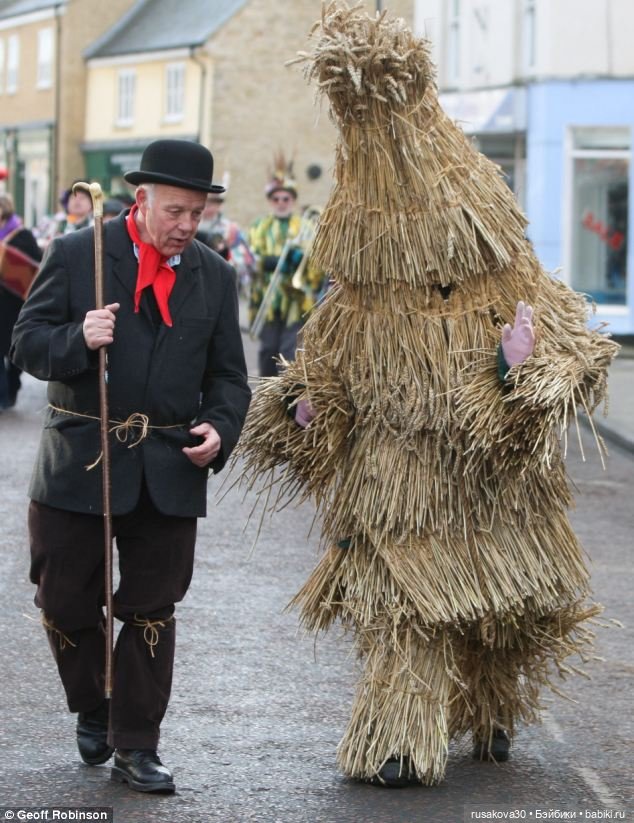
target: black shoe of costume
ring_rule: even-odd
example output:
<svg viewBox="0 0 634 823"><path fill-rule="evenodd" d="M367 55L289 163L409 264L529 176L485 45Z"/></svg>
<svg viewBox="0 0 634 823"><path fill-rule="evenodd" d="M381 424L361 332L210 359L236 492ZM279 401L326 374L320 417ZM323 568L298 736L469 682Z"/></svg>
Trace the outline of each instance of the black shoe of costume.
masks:
<svg viewBox="0 0 634 823"><path fill-rule="evenodd" d="M491 740L481 741L476 741L474 745L473 754L474 759L482 761L506 762L509 758L510 746L510 737L504 729L495 729Z"/></svg>
<svg viewBox="0 0 634 823"><path fill-rule="evenodd" d="M111 770L111 779L118 782L127 783L129 787L137 791L171 793L175 792L175 785L170 770L161 763L156 751L152 750L132 750L116 749L114 765Z"/></svg>
<svg viewBox="0 0 634 823"><path fill-rule="evenodd" d="M98 765L104 763L112 756L114 749L108 745L107 739L109 708L109 701L105 699L98 708L89 712L78 713L76 730L78 750L83 761L90 765Z"/></svg>
<svg viewBox="0 0 634 823"><path fill-rule="evenodd" d="M409 758L405 757L401 758L391 758L386 761L377 774L367 780L371 785L388 788L400 788L421 783L416 776L410 773Z"/></svg>

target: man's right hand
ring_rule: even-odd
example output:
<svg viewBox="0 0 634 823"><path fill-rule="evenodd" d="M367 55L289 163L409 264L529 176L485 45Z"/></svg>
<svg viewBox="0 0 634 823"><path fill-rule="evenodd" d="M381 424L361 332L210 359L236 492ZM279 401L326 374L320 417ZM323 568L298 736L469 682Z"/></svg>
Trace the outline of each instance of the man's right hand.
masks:
<svg viewBox="0 0 634 823"><path fill-rule="evenodd" d="M83 325L83 334L87 347L91 350L96 350L113 342L114 329L115 323L115 315L121 304L115 303L106 306L102 309L98 309L87 312Z"/></svg>

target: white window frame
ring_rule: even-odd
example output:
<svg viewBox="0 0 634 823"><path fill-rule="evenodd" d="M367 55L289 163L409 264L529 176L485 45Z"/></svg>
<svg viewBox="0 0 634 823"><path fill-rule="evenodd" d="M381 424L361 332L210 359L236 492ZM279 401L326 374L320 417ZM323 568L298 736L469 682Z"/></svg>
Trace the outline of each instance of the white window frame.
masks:
<svg viewBox="0 0 634 823"><path fill-rule="evenodd" d="M584 149L575 147L575 133L585 129L592 130L590 126L570 126L567 131L565 145L567 160L565 164L564 188L565 194L562 215L563 224L564 264L563 281L572 288L573 235L572 213L574 190L574 160L581 158L599 159L603 158L614 159L627 159L631 168L632 159L632 134L630 130L630 149ZM602 303L599 308L601 315L624 316L630 315L630 308L627 302L629 296L626 292L626 301L625 305ZM628 291L632 287L628 279Z"/></svg>
<svg viewBox="0 0 634 823"><path fill-rule="evenodd" d="M165 67L165 96L164 101L165 111L164 120L169 123L180 122L184 119L185 111L185 91L186 67L184 62L169 63Z"/></svg>
<svg viewBox="0 0 634 823"><path fill-rule="evenodd" d="M125 68L117 71L117 84L116 113L115 123L117 127L124 128L132 126L135 118L136 92L136 69Z"/></svg>
<svg viewBox="0 0 634 823"><path fill-rule="evenodd" d="M473 74L477 76L484 77L487 66L488 50L490 11L488 3L481 2L477 1L472 8L472 26L473 50L472 68Z"/></svg>
<svg viewBox="0 0 634 823"><path fill-rule="evenodd" d="M446 74L448 87L455 87L459 83L461 75L460 47L461 31L461 15L460 0L450 0L449 5L447 28Z"/></svg>
<svg viewBox="0 0 634 823"><path fill-rule="evenodd" d="M19 79L20 45L19 34L13 34L8 37L6 77L6 93L13 94L17 92Z"/></svg>
<svg viewBox="0 0 634 823"><path fill-rule="evenodd" d="M54 47L54 34L52 26L38 30L37 78L36 85L37 89L48 89L52 87L53 83Z"/></svg>
<svg viewBox="0 0 634 823"><path fill-rule="evenodd" d="M4 82L5 78L5 42L4 38L0 38L0 93L3 93L5 84Z"/></svg>
<svg viewBox="0 0 634 823"><path fill-rule="evenodd" d="M525 74L534 74L537 66L537 0L524 0L523 23L522 29L523 35L522 61Z"/></svg>

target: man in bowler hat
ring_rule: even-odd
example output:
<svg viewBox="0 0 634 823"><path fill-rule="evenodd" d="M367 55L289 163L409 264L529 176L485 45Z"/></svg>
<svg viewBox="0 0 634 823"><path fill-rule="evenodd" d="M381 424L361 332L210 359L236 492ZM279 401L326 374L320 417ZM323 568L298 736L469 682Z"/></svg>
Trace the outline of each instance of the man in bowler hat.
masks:
<svg viewBox="0 0 634 823"><path fill-rule="evenodd" d="M95 310L93 228L54 239L14 330L12 356L17 365L48 384L48 407L30 490L31 579L71 712L77 713L77 744L83 761L94 766L114 756L111 778L142 792L174 792L174 778L158 757L159 728L170 696L175 640L175 604L185 596L192 574L197 518L205 516L208 473L221 471L238 439L250 399L239 325L235 278L231 266L194 238L209 192L223 192L213 181L213 157L205 147L185 140L157 140L144 149L139 170L126 173L126 180L137 186L134 206L103 226L105 309ZM120 579L114 595L114 615L122 624L115 648L112 698L104 700L104 548L101 474L99 465L89 469L99 458L98 348L107 345L109 411L111 435L112 529L118 552Z"/></svg>

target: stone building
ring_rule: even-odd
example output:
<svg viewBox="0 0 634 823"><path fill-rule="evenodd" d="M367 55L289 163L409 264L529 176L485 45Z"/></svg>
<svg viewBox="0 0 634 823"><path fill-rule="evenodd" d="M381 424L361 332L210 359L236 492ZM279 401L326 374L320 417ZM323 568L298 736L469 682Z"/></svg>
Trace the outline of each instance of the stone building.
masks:
<svg viewBox="0 0 634 823"><path fill-rule="evenodd" d="M124 187L122 172L137 165L143 146L157 137L179 137L199 140L214 151L217 178L230 177L227 210L233 218L247 224L265 208L264 186L275 154L280 150L293 161L302 205L321 205L326 199L331 185L334 133L325 110L320 113L314 104L314 94L299 68L284 65L307 45L307 35L321 11L321 0L216 0L211 4L202 0L142 0L84 53L89 80L83 148L88 176L97 180L114 195ZM394 0L389 10L412 21L412 0ZM376 2L367 2L369 10L376 7Z"/></svg>
<svg viewBox="0 0 634 823"><path fill-rule="evenodd" d="M23 214L28 225L33 225L46 213L56 208L59 194L72 180L83 175L84 169L80 149L85 117L85 68L81 51L132 5L133 0L109 0L108 4L95 0L0 0L0 165L5 165L10 173L5 186L15 199L17 211Z"/></svg>

